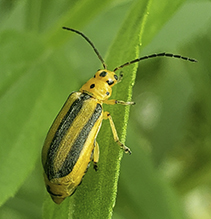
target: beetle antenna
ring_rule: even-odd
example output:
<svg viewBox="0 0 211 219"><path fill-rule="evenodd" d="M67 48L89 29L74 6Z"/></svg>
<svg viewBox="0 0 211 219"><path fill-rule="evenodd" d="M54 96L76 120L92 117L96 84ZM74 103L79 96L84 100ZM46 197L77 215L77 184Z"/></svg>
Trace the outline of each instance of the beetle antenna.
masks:
<svg viewBox="0 0 211 219"><path fill-rule="evenodd" d="M89 39L88 37L87 37L81 32L77 30L70 28L66 27L62 27L62 28L76 33L82 36L91 46L94 50L101 62L105 70L106 68L107 70L107 67L102 57L94 45Z"/></svg>
<svg viewBox="0 0 211 219"><path fill-rule="evenodd" d="M159 53L146 56L141 57L137 59L127 62L124 64L118 67L117 67L113 70L114 72L124 67L129 65L140 61L146 59L152 58L159 57L163 56L168 57L181 59L192 62L197 62L197 60L192 58L185 57L180 55L170 54L172 53L168 53L162 52L164 53Z"/></svg>

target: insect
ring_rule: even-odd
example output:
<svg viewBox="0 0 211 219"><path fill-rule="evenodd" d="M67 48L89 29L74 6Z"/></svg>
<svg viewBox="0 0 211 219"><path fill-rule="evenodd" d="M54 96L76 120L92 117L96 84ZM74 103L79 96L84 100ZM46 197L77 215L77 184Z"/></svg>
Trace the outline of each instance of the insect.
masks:
<svg viewBox="0 0 211 219"><path fill-rule="evenodd" d="M72 92L57 116L49 130L43 146L42 155L42 163L44 170L44 178L47 190L55 203L59 204L67 197L72 195L81 182L84 175L88 168L90 161L93 160L94 164L94 169L97 170L97 165L99 158L99 146L96 140L98 132L101 126L102 120L107 119L109 120L114 139L115 142L127 153L131 154L131 150L120 141L115 126L110 113L103 111L102 104L108 104L112 105L116 104L127 105L133 105L135 102L127 102L119 100L109 99L112 93L112 87L121 81L122 75L118 76L114 73L118 70L124 67L139 61L150 58L162 56L172 57L187 60L192 62L196 62L196 60L181 56L168 53L160 53L142 57L128 62L116 68L112 71L107 70L105 62L91 41L82 33L70 28L64 27L62 28L76 33L82 36L92 47L103 65L103 69L96 72L94 76L83 85L78 92Z"/></svg>

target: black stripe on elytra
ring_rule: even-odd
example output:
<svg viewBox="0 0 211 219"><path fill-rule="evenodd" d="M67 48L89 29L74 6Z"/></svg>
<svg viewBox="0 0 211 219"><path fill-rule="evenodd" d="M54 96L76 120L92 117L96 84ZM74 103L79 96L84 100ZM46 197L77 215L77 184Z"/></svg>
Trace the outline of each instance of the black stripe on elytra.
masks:
<svg viewBox="0 0 211 219"><path fill-rule="evenodd" d="M65 116L63 118L53 138L49 148L45 165L45 172L49 180L56 177L51 177L55 175L54 166L54 160L56 153L59 148L59 146L69 128L81 109L83 105L85 100L87 100L91 98L92 97L87 94L81 94L78 99L75 100L72 104Z"/></svg>
<svg viewBox="0 0 211 219"><path fill-rule="evenodd" d="M67 175L71 172L75 165L83 148L89 134L91 130L100 116L102 112L102 106L99 104L97 104L95 109L92 115L89 120L84 126L77 138L72 146L70 151L67 156L64 162L59 171L52 176L50 177L53 178L59 178L63 177Z"/></svg>

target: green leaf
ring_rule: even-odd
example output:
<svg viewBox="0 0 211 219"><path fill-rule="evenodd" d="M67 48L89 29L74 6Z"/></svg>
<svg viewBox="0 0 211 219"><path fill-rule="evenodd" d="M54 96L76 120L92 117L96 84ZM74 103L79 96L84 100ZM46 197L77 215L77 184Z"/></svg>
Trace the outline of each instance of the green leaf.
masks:
<svg viewBox="0 0 211 219"><path fill-rule="evenodd" d="M29 1L21 2L14 6L13 10L8 12L9 19L5 20L3 27L5 31L1 31L0 38L1 51L0 56L1 73L0 88L0 118L1 122L0 131L0 142L1 140L0 157L1 162L0 173L1 177L0 181L2 185L0 189L1 194L0 201L0 206L16 193L28 175L33 169L36 161L40 155L41 148L50 123L58 111L60 106L53 103L62 105L65 100L60 98L59 91L62 87L64 92L66 91L71 92L68 81L64 75L72 76L71 66L67 67L69 62L62 52L58 50L51 51L52 43L51 38L55 47L57 43L55 39L57 35L52 35L50 30L44 34L38 34L40 23L46 23L38 15L46 13L46 17L51 10L45 10L41 6L41 1ZM80 26L84 25L100 12L110 1L104 1L103 5L96 1L86 1L85 5L83 1L77 1L76 8L72 8L64 13L62 18L53 23L54 34L58 32L62 33L65 39L71 35L62 32L62 25L67 24L69 20L73 21L78 19L78 11L80 7L84 10L89 9L95 3L97 7L93 7L88 20L80 18ZM73 89L77 83L77 77L71 84ZM60 46L64 42L61 37ZM34 12L27 15L29 10ZM31 32L29 33L25 28L26 27ZM70 12L74 9L74 14ZM10 28L14 30L6 30Z"/></svg>
<svg viewBox="0 0 211 219"><path fill-rule="evenodd" d="M1 176L0 180L2 185L0 189L1 194L0 201L0 205L8 198L14 195L14 194L23 182L29 172L32 171L35 162L39 153L39 147L38 147L35 133L40 135L39 124L43 119L36 113L40 106L42 99L40 96L44 89L45 75L40 74L39 70L29 69L25 65L25 60L32 65L36 63L33 61L38 58L40 49L42 51L42 46L34 36L30 35L23 35L10 30L1 34L0 46L1 46L0 63L2 72L1 73L0 107L1 126L0 137L1 141L0 158L2 164L0 168L0 172ZM36 79L39 83L35 84L32 82ZM12 53L8 56L8 49ZM36 53L32 53L36 47ZM34 44L30 45L33 40Z"/></svg>
<svg viewBox="0 0 211 219"><path fill-rule="evenodd" d="M140 130L138 133L136 130L137 128L129 124L128 129L128 141L133 147L133 154L128 158L124 158L121 167L121 173L119 185L119 190L117 200L117 205L113 212L117 212L125 218L131 217L135 219L142 218L147 218L152 219L156 218L169 219L180 219L184 218L183 212L181 208L181 204L179 199L172 188L170 186L167 180L164 180L162 176L158 170L154 167L151 156L149 156L148 150L150 146L148 142L144 139L144 135L141 135L141 141L140 138Z"/></svg>
<svg viewBox="0 0 211 219"><path fill-rule="evenodd" d="M145 33L143 36L143 42L144 46L151 42L151 41L157 32L159 32L165 23L165 22L169 22L168 21L179 8L180 7L188 0L184 0L170 1L164 0L158 1L154 0L151 5L151 8L149 12L149 19L148 19L146 24Z"/></svg>
<svg viewBox="0 0 211 219"><path fill-rule="evenodd" d="M61 17L51 29L47 32L45 36L49 46L55 46L60 45L66 41L70 39L70 34L65 34L61 31L60 30L62 26L71 26L72 28L79 29L87 23L95 16L99 13L106 8L106 6L113 0L106 0L102 1L94 0L78 0L80 1L76 1L73 7L70 7L69 11L62 15ZM86 18L85 20L83 16L82 15L86 14ZM78 24L76 28L74 24Z"/></svg>

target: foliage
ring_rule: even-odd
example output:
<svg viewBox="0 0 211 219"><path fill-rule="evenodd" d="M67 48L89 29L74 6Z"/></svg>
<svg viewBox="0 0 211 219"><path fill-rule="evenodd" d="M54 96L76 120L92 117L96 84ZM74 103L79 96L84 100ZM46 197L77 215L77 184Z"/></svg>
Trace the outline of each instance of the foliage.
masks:
<svg viewBox="0 0 211 219"><path fill-rule="evenodd" d="M202 2L181 0L171 3L167 0L157 1L106 1L88 0L71 1L63 0L59 2L54 0L48 1L7 1L1 0L0 5L1 26L0 31L0 64L1 68L0 93L1 139L0 156L1 164L0 168L1 198L0 218L43 218L62 218L100 218L137 218L209 218L210 210L206 207L210 200L210 149L211 105L209 96L210 92L210 64L209 60L210 34L208 30L211 4L208 0ZM135 81L133 100L137 103L131 110L128 129L127 144L133 152L131 156L124 155L121 164L120 178L117 189L120 163L123 154L113 142L108 122L104 122L98 138L101 152L100 157L99 170L96 174L91 167L75 194L60 206L56 206L50 199L44 187L40 157L40 153L45 136L51 123L70 92L78 90L83 83L90 78L99 67L99 62L89 45L78 36L60 29L65 25L82 31L91 39L102 54L107 50L106 62L111 70L115 67L139 56L139 49L143 55L167 50L196 58L199 62L195 64L166 58L160 58L140 62L136 80L135 75L137 65L132 65L123 69L124 77L121 83L114 88L113 98L126 100L131 98L133 85ZM129 109L122 106L105 107L112 115L121 139L125 139ZM116 205L112 216L113 206L115 205L116 191L118 192ZM42 213L43 199L44 205Z"/></svg>

